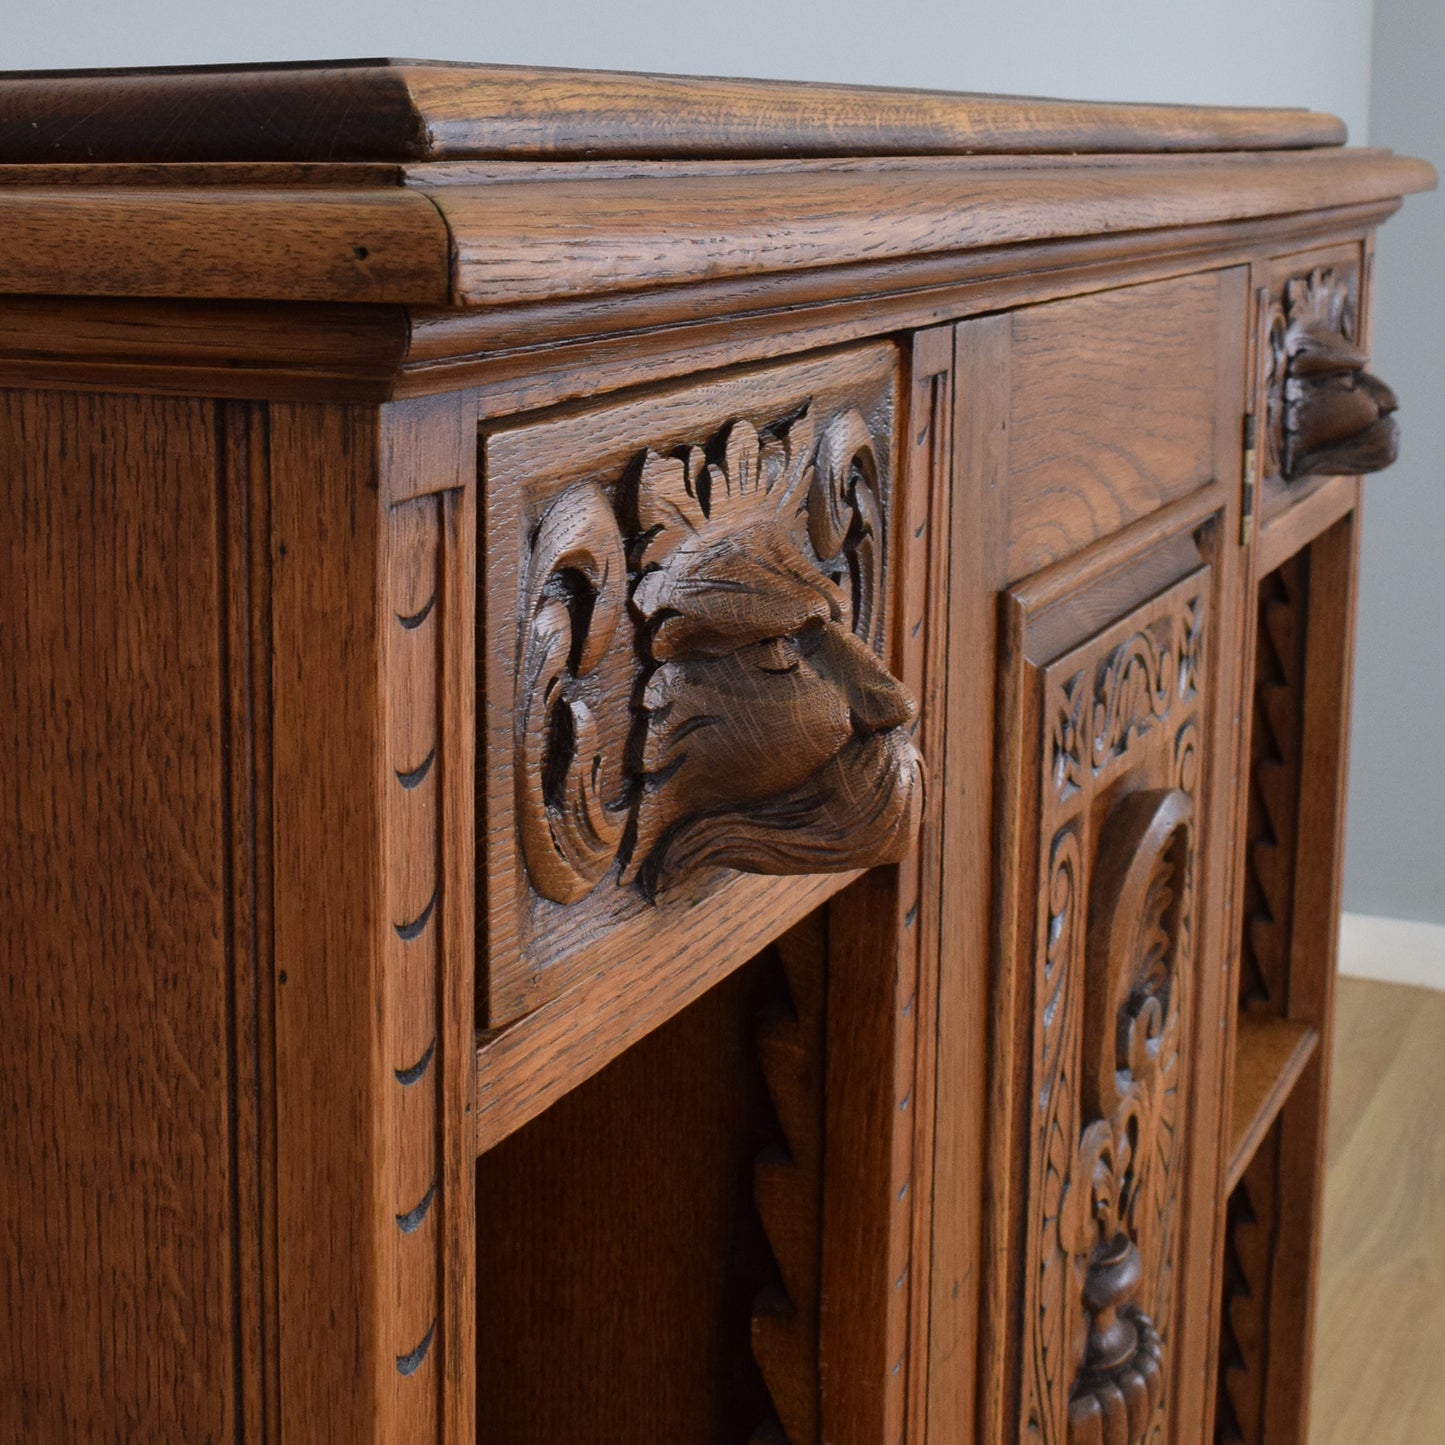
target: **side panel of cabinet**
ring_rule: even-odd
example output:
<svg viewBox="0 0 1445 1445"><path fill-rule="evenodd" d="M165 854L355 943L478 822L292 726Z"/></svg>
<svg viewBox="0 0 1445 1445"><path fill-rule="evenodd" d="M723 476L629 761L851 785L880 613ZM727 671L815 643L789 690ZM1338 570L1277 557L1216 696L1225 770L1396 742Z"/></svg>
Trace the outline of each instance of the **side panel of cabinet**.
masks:
<svg viewBox="0 0 1445 1445"><path fill-rule="evenodd" d="M7 1439L237 1439L242 1423L257 1439L264 1410L257 1358L261 1242L257 1230L253 1036L258 959L247 911L250 848L231 795L245 768L232 768L233 705L250 700L228 688L226 656L244 653L245 617L232 611L247 574L244 478L227 477L218 409L202 401L14 391L0 395L0 858L0 1011L6 1028L0 1075L6 1120L0 1140L0 1437Z"/></svg>

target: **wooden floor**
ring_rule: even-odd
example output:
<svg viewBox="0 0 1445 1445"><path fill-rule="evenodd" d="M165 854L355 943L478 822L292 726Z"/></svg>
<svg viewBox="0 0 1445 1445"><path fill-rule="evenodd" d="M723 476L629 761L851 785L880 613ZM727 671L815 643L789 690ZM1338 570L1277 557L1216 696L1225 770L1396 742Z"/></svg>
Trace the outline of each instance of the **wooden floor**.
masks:
<svg viewBox="0 0 1445 1445"><path fill-rule="evenodd" d="M1313 1391L1311 1445L1429 1445L1445 1441L1445 993L1346 978L1340 980L1332 1082L1332 1108Z"/></svg>

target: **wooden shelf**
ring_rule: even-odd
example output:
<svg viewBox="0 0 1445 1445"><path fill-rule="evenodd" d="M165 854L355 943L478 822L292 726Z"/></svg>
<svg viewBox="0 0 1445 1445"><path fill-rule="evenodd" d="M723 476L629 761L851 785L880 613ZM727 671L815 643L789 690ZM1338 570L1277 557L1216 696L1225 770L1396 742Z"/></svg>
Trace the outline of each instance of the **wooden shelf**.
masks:
<svg viewBox="0 0 1445 1445"><path fill-rule="evenodd" d="M1238 1020L1235 1052L1231 1144L1226 1190L1232 1192L1317 1047L1319 1036L1317 1029L1306 1023L1272 1016L1243 1013Z"/></svg>

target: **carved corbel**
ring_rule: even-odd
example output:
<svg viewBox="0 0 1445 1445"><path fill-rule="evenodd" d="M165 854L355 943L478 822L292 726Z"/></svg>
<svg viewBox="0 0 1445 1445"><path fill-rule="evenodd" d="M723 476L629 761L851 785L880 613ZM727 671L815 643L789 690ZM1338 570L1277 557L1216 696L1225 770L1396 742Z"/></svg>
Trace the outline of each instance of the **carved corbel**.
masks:
<svg viewBox="0 0 1445 1445"><path fill-rule="evenodd" d="M1307 476L1368 473L1388 467L1398 455L1397 400L1392 390L1365 369L1368 357L1355 341L1355 322L1347 285L1328 267L1289 281L1283 301L1274 305L1270 320L1267 379L1267 471L1290 481Z"/></svg>

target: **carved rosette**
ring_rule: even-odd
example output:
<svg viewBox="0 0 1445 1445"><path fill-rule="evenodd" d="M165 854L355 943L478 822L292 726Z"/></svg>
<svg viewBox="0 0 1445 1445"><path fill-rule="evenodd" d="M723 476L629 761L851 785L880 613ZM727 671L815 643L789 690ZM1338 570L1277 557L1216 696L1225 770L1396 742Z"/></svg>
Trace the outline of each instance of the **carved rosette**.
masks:
<svg viewBox="0 0 1445 1445"><path fill-rule="evenodd" d="M1024 1377L1022 1438L1054 1445L1144 1445L1163 1425L1177 1236L1181 1072L1193 961L1194 796L1199 776L1199 708L1205 661L1206 575L1197 573L1043 669L1044 699L1040 880L1034 1011L1034 1078L1025 1331L1031 1341Z"/></svg>
<svg viewBox="0 0 1445 1445"><path fill-rule="evenodd" d="M847 870L899 860L910 847L923 806L921 762L906 733L917 706L884 666L883 521L876 489L878 462L865 418L847 406L818 422L809 406L763 428L737 418L703 443L643 452L609 495L597 482L575 483L551 501L533 535L523 592L517 780L518 819L526 865L537 893L560 904L584 899L610 874L651 898L688 872L717 867L776 874ZM599 667L626 626L642 666L631 697L606 690ZM608 758L597 714L605 708L631 711L622 758Z"/></svg>
<svg viewBox="0 0 1445 1445"><path fill-rule="evenodd" d="M1365 369L1369 357L1356 343L1356 321L1348 284L1328 266L1287 282L1284 296L1270 305L1266 374L1265 473L1292 481L1306 476L1367 473L1389 466L1398 454L1397 399L1391 389Z"/></svg>

